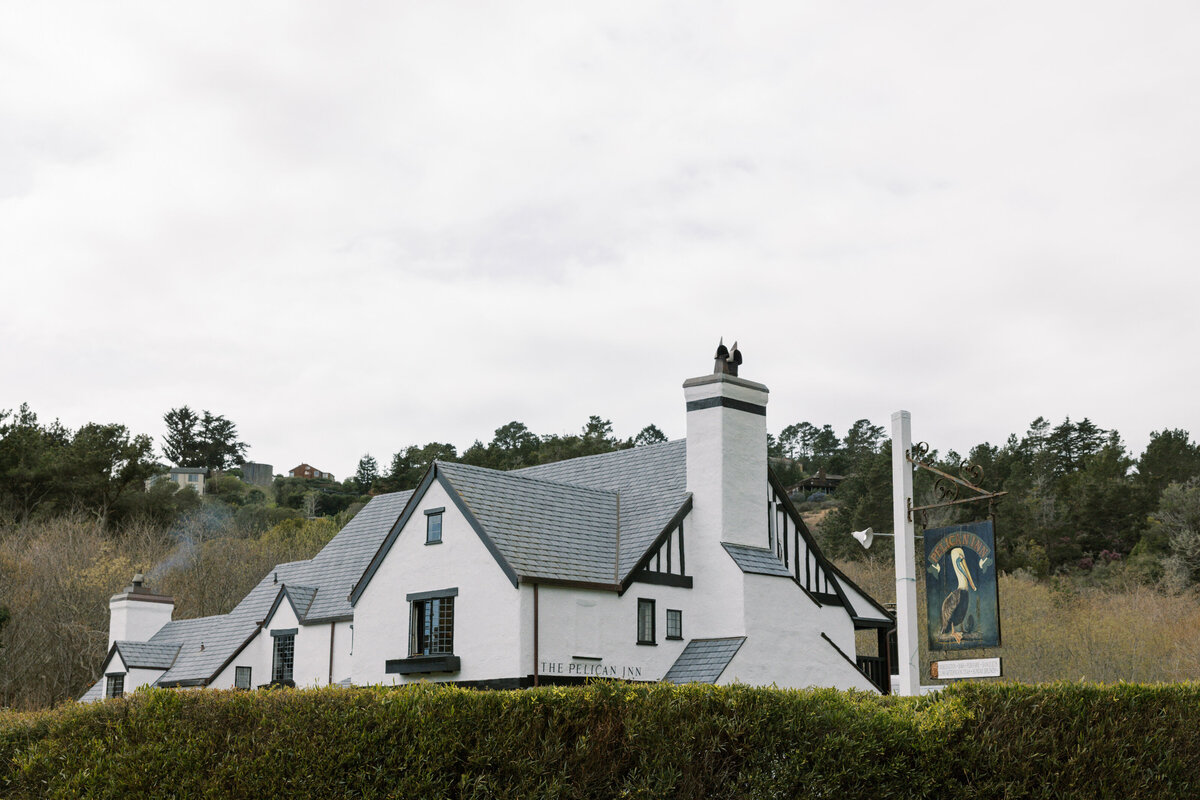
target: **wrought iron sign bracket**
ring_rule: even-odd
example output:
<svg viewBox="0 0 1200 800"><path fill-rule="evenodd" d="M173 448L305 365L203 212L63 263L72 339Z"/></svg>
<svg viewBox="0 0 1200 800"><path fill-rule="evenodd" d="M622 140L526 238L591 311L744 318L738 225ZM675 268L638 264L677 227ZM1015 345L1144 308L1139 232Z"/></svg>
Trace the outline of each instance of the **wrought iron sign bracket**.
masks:
<svg viewBox="0 0 1200 800"><path fill-rule="evenodd" d="M988 501L989 515L994 514L994 505L997 500L1007 495L1007 492L989 492L975 484L982 481L983 471L981 465L969 463L965 460L960 463L958 476L951 475L922 460L929 451L929 445L924 442L917 442L905 455L905 459L916 468L923 469L937 476L934 485L934 495L938 502L921 506L913 506L911 497L907 498L907 507L908 521L914 522L914 512L920 512L923 526L927 521L927 512L932 509L983 501ZM974 493L974 496L958 497L961 488Z"/></svg>

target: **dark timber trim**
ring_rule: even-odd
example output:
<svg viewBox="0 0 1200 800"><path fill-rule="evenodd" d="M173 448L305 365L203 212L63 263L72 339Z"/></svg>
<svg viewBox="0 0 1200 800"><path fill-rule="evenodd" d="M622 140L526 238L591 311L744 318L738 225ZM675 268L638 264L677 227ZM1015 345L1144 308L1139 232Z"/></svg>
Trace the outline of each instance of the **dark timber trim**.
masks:
<svg viewBox="0 0 1200 800"><path fill-rule="evenodd" d="M446 589L423 591L406 594L406 601L409 602L428 599L458 596L459 592L458 587L451 587Z"/></svg>
<svg viewBox="0 0 1200 800"><path fill-rule="evenodd" d="M853 606L845 595L840 583L844 581L851 586L877 611L895 624L895 616L886 610L866 592L827 559L816 545L814 540L776 475L768 468L769 480L779 499L797 526L798 531L803 537L813 553L817 555L819 564L836 578L832 582L842 602L847 609L853 611ZM862 627L878 627L881 623L873 622ZM854 620L858 628L858 619Z"/></svg>
<svg viewBox="0 0 1200 800"><path fill-rule="evenodd" d="M693 506L693 500L690 492L679 509L647 549L635 565L620 583L619 593L623 594L634 580L634 574L640 570L646 569L652 557L677 527L682 528L683 521L691 511Z"/></svg>
<svg viewBox="0 0 1200 800"><path fill-rule="evenodd" d="M631 582L688 588L693 588L693 577L669 573L655 572L643 569L633 573L630 577Z"/></svg>
<svg viewBox="0 0 1200 800"><path fill-rule="evenodd" d="M270 630L270 634L272 637L295 636L298 632L298 628L291 628L287 629Z"/></svg>
<svg viewBox="0 0 1200 800"><path fill-rule="evenodd" d="M860 669L859 665L844 652L826 633L822 632L821 637L850 665L856 673L863 677L865 681L873 686L878 690L879 689L871 679Z"/></svg>
<svg viewBox="0 0 1200 800"><path fill-rule="evenodd" d="M477 519L463 501L458 492L438 468L439 463L435 460L427 470L418 488L413 492L398 519L392 526L360 579L355 585L349 596L349 601L352 606L356 605L366 587L374 576L394 544L404 526L413 515L422 498L435 480L441 485L501 568L512 584L516 588L519 582L518 575L500 552Z"/></svg>
<svg viewBox="0 0 1200 800"><path fill-rule="evenodd" d="M514 588L518 587L519 580L516 572L501 553L493 541L487 534L475 515L470 510L449 480L437 470L438 463L435 461L431 468L435 473L436 478L468 522L509 579Z"/></svg>
<svg viewBox="0 0 1200 800"><path fill-rule="evenodd" d="M421 655L402 659L386 660L385 665L386 674L399 674L403 675L412 674L447 673L460 671L461 665L460 657L452 655Z"/></svg>
<svg viewBox="0 0 1200 800"><path fill-rule="evenodd" d="M686 411L690 412L715 407L725 407L762 416L766 416L766 407L758 404L721 396L692 401L686 404Z"/></svg>
<svg viewBox="0 0 1200 800"><path fill-rule="evenodd" d="M351 606L355 605L368 584L375 574L394 543L404 525L412 515L421 498L435 479L436 465L436 460L427 470L416 490L411 494L401 513L382 542L362 575L353 588L348 598Z"/></svg>
<svg viewBox="0 0 1200 800"><path fill-rule="evenodd" d="M579 580L548 578L521 575L519 579L520 585L538 585L555 586L571 588L590 589L621 592L620 584Z"/></svg>

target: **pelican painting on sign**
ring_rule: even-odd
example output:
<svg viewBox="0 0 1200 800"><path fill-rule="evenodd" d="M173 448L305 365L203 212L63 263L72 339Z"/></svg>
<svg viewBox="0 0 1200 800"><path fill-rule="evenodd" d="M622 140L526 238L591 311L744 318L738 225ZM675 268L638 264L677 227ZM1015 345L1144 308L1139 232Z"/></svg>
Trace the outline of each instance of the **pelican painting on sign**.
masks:
<svg viewBox="0 0 1200 800"><path fill-rule="evenodd" d="M930 650L958 650L999 647L1000 639L993 522L987 521L924 530L928 635Z"/></svg>

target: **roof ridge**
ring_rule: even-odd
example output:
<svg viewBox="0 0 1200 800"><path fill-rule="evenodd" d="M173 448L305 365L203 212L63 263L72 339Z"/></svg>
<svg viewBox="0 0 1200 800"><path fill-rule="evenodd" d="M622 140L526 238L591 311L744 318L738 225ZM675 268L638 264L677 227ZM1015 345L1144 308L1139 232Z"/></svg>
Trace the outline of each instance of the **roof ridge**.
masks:
<svg viewBox="0 0 1200 800"><path fill-rule="evenodd" d="M517 468L507 472L517 472L567 464L576 464L591 459L611 458L637 452L643 453L653 449L661 448L671 445L678 445L687 441L685 437L652 444L630 447L602 453L596 453L565 459Z"/></svg>
<svg viewBox="0 0 1200 800"><path fill-rule="evenodd" d="M509 477L551 487L579 491L591 492L595 494L615 497L620 494L619 490L602 489L570 483L566 483L516 474L517 470L500 470L457 462L435 461L434 463L440 467L464 468L479 471L497 476Z"/></svg>

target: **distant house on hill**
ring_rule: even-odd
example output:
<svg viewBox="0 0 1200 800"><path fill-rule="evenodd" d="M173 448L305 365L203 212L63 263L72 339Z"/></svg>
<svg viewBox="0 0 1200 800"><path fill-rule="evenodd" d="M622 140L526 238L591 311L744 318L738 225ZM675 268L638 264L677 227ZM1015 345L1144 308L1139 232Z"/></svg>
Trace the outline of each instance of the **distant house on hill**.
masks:
<svg viewBox="0 0 1200 800"><path fill-rule="evenodd" d="M334 480L333 473L324 472L317 469L306 463L305 462L292 469L288 473L290 477L306 478L310 479L314 478L330 480Z"/></svg>
<svg viewBox="0 0 1200 800"><path fill-rule="evenodd" d="M682 383L687 438L508 471L435 460L415 490L377 495L310 560L278 564L229 614L172 620L173 600L147 589L140 575L111 601L110 647L85 701L117 696L143 685L243 689L273 685L370 685L438 681L491 689L578 683L600 677L654 682L810 686L888 692L887 640L895 619L825 557L767 462L767 386L739 377L740 352L720 346L713 371ZM860 652L857 632L875 633L878 655Z"/></svg>
<svg viewBox="0 0 1200 800"><path fill-rule="evenodd" d="M831 474L827 475L824 469L820 469L817 474L801 481L789 490L789 495L801 495L806 497L811 494L817 492L832 494L839 484L845 480L845 476Z"/></svg>
<svg viewBox="0 0 1200 800"><path fill-rule="evenodd" d="M199 494L204 494L205 477L208 471L204 468L174 467L165 475L156 475L145 482L147 489L162 480L169 480L175 482L182 488L191 487Z"/></svg>

